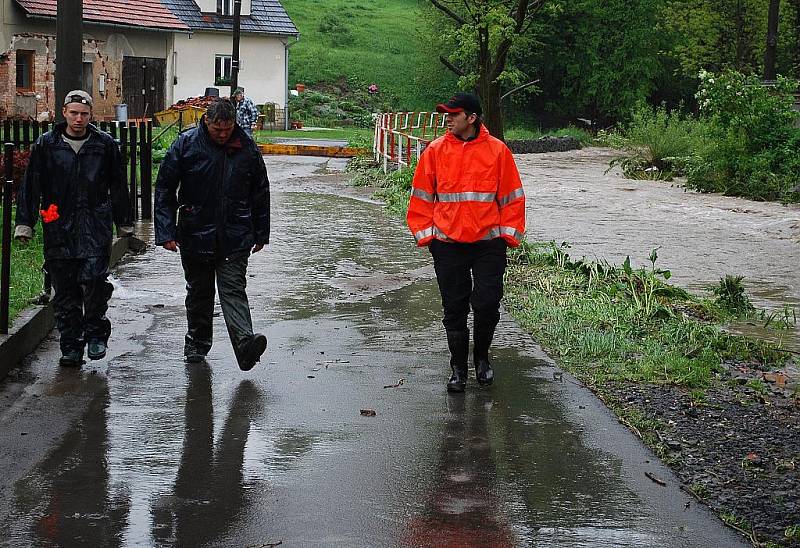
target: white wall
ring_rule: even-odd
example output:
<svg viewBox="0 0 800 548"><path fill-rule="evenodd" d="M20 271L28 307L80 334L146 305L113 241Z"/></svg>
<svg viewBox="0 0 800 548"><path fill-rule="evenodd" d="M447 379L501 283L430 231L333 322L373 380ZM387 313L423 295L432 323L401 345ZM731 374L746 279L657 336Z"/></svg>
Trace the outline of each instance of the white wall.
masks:
<svg viewBox="0 0 800 548"><path fill-rule="evenodd" d="M228 96L231 88L214 85L216 55L230 55L232 50L232 38L230 34L196 32L191 35L175 34L174 45L176 53L175 62L175 74L177 81L174 90L173 102L190 97L202 95L206 87L218 87L222 96ZM287 85L285 80L284 47L279 37L242 35L240 45L241 68L239 74L239 85L245 88L245 94L258 104L269 102L284 104Z"/></svg>

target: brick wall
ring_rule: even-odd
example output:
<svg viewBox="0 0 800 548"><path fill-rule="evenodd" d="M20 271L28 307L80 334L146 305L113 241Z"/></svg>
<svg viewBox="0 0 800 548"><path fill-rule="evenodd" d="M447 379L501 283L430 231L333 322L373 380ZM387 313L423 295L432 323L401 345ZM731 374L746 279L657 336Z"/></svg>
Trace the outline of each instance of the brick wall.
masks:
<svg viewBox="0 0 800 548"><path fill-rule="evenodd" d="M55 99L55 36L21 34L13 36L11 49L0 55L0 118L15 117L25 119L49 112L54 113L56 108L61 109L61 101ZM104 42L93 40L84 40L84 60L92 59L94 84L93 96L94 104L93 113L96 120L112 119L114 115L114 105L121 102L122 92L121 80L122 74L122 61L112 60L104 53ZM21 49L35 51L34 60L34 91L18 92L16 86L16 52ZM105 92L98 91L98 84L101 74L106 78Z"/></svg>

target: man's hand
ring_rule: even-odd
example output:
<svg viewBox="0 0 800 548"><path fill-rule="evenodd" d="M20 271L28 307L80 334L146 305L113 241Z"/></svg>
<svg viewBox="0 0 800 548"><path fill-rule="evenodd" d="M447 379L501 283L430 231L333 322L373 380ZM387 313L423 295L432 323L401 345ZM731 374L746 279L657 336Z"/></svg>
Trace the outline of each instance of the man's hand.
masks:
<svg viewBox="0 0 800 548"><path fill-rule="evenodd" d="M251 251L251 255L252 254L256 253L262 250L264 246L264 244L257 244L255 245L254 245Z"/></svg>
<svg viewBox="0 0 800 548"><path fill-rule="evenodd" d="M14 238L23 245L27 245L31 240L33 236L33 228L23 225L18 225L15 230Z"/></svg>
<svg viewBox="0 0 800 548"><path fill-rule="evenodd" d="M134 236L134 226L120 226L117 230L117 236L121 238Z"/></svg>
<svg viewBox="0 0 800 548"><path fill-rule="evenodd" d="M165 243L161 244L163 248L169 251L176 252L178 251L178 244L176 241L172 240L171 241L163 242Z"/></svg>

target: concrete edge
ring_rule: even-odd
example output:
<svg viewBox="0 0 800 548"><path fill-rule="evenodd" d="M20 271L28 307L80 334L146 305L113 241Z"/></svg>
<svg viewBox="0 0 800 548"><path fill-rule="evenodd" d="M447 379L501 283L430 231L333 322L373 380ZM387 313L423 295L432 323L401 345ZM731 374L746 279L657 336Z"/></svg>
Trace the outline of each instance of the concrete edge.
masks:
<svg viewBox="0 0 800 548"><path fill-rule="evenodd" d="M364 148L360 148L336 146L304 145L288 144L259 144L258 148L263 155L291 155L314 156L345 158L354 157L371 151Z"/></svg>
<svg viewBox="0 0 800 548"><path fill-rule="evenodd" d="M44 338L48 335L55 325L54 315L51 304L30 306L23 310L14 321L7 335L0 335L0 380L4 379L26 356L35 350ZM113 267L130 249L130 238L116 238L112 245L110 260L110 266Z"/></svg>

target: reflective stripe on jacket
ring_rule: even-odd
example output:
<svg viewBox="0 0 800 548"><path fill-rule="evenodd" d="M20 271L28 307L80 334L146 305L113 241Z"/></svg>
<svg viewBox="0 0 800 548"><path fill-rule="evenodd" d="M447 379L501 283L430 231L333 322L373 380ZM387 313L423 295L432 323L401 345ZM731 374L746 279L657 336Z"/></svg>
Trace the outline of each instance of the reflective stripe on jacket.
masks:
<svg viewBox="0 0 800 548"><path fill-rule="evenodd" d="M501 237L512 247L518 246L525 232L525 197L520 177L511 153L503 142L491 136L485 126L481 126L479 136L471 141L462 141L449 133L430 143L421 156L414 175L407 217L407 223L419 246L426 246L435 238L443 241L468 243Z"/></svg>

